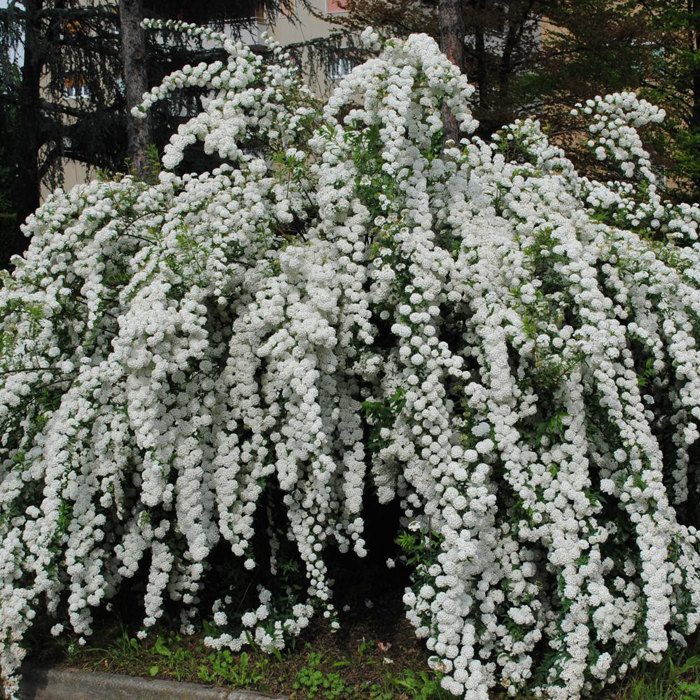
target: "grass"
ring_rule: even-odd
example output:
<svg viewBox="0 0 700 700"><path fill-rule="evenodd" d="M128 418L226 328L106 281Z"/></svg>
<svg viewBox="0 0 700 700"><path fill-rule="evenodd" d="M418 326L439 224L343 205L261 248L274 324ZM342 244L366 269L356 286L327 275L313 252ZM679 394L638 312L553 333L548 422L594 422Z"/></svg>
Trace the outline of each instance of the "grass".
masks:
<svg viewBox="0 0 700 700"><path fill-rule="evenodd" d="M341 628L335 633L321 620L313 621L310 627L284 651L270 656L254 648L235 654L227 650L213 650L203 645L205 633L185 637L175 631L177 616L166 618L142 642L136 635L139 625L133 603L137 588L125 592L123 599L114 599L114 610L124 611L124 618L105 612L94 624L95 634L82 646L68 638L55 639L39 628L30 643L33 653L30 662L81 669L202 683L286 695L293 700L453 700L454 696L440 688L440 676L428 669L428 652L406 619L402 599L403 582L395 571L370 566L357 569L353 577L338 577L337 591ZM615 685L594 694L591 700L700 700L700 636L700 632L689 639L687 649L671 649L660 664L641 664ZM493 692L493 700L508 700L505 691ZM533 700L523 694L511 700Z"/></svg>
<svg viewBox="0 0 700 700"><path fill-rule="evenodd" d="M365 613L365 620L356 620L335 635L319 623L291 649L270 656L254 648L238 654L225 650L211 650L203 645L203 636L184 637L165 627L140 642L122 622L114 621L82 647L73 642L51 642L36 654L33 660L94 671L106 671L233 687L287 695L293 700L450 700L454 697L440 688L439 675L428 670L426 652L404 619L395 617L390 628ZM670 652L660 664L642 664L618 684L595 696L595 700L700 700L700 637L694 637L687 650ZM494 700L505 700L506 694L494 693ZM523 695L514 700L530 700Z"/></svg>
<svg viewBox="0 0 700 700"><path fill-rule="evenodd" d="M137 581L113 602L115 611L124 611L123 619L100 610L93 626L95 632L82 647L69 639L52 639L46 629L36 629L28 643L34 651L30 662L97 671L105 671L150 677L212 684L286 695L295 700L414 700L452 700L453 696L440 688L440 676L429 670L427 662L429 654L406 619L402 598L406 575L398 567L387 571L384 556L378 565L358 567L353 576L337 576L336 604L340 614L341 628L333 633L323 620L314 621L301 638L291 641L290 648L276 655L267 655L254 648L235 654L225 650L217 651L204 646L205 633L184 637L176 632L178 616L174 608L171 622L167 618L142 641L135 636L140 626L132 601L143 594L144 581ZM393 543L391 532L386 539Z"/></svg>
<svg viewBox="0 0 700 700"><path fill-rule="evenodd" d="M33 660L92 671L106 671L203 683L284 694L295 700L319 698L331 700L368 698L374 700L450 700L451 696L440 688L439 677L426 668L424 655L416 642L415 649L398 648L394 650L389 643L363 637L334 642L329 639L329 634L317 634L314 642L299 643L296 648L271 656L254 649L235 654L227 650L212 650L204 646L202 636L184 637L173 631L164 631L143 641L137 640L123 625L117 630L112 630L82 647L74 643L62 643L46 649Z"/></svg>
<svg viewBox="0 0 700 700"><path fill-rule="evenodd" d="M700 644L696 636L686 651L680 652L676 650L668 652L661 664L643 664L622 681L616 694L610 696L618 700L700 700Z"/></svg>

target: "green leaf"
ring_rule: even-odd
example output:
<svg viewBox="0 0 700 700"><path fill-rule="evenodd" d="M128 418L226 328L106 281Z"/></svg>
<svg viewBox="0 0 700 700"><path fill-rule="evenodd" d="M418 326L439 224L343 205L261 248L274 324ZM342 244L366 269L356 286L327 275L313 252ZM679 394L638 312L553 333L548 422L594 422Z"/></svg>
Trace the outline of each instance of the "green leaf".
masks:
<svg viewBox="0 0 700 700"><path fill-rule="evenodd" d="M155 652L163 656L168 657L172 656L172 652L167 648L165 641L160 635L157 639L153 648Z"/></svg>

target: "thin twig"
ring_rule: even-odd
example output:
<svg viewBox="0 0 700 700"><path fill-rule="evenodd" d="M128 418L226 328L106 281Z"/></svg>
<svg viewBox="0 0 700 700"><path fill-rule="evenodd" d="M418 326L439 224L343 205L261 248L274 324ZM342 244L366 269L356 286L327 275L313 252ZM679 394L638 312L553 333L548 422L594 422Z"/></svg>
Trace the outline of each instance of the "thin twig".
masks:
<svg viewBox="0 0 700 700"><path fill-rule="evenodd" d="M0 376L7 375L15 373L28 372L41 372L45 371L56 372L62 372L63 370L59 368L51 367L41 368L43 367L29 367L31 368L14 369L8 370L4 370L0 371Z"/></svg>

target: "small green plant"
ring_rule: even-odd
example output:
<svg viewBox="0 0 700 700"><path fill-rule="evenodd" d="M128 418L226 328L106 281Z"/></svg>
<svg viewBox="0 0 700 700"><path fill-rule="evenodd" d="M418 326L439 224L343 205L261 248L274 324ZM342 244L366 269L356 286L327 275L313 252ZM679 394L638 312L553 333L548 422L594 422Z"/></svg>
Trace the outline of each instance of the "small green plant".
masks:
<svg viewBox="0 0 700 700"><path fill-rule="evenodd" d="M674 662L672 655L668 654L662 664L645 664L624 684L622 691L616 696L621 700L698 700L700 696L700 655L682 656Z"/></svg>
<svg viewBox="0 0 700 700"><path fill-rule="evenodd" d="M363 637L360 641L357 651L357 663L361 665L369 665L374 663L374 661L371 657L371 653L377 645L375 641L367 640Z"/></svg>
<svg viewBox="0 0 700 700"><path fill-rule="evenodd" d="M436 700L439 698L447 698L451 696L440 687L440 676L436 676L424 671L416 672L410 669L408 669L392 679L393 686L400 690L414 700Z"/></svg>
<svg viewBox="0 0 700 700"><path fill-rule="evenodd" d="M311 652L306 664L296 675L293 687L294 691L303 691L307 698L321 697L327 700L352 697L355 693L354 689L348 686L337 672L325 673L320 667L323 657L319 652Z"/></svg>
<svg viewBox="0 0 700 700"><path fill-rule="evenodd" d="M410 698L410 700L450 700L454 696L441 688L440 681L441 675L423 671L416 671L408 668L392 674L388 669L379 683L367 684L361 697L368 697L372 700L394 700L398 698Z"/></svg>
<svg viewBox="0 0 700 700"><path fill-rule="evenodd" d="M193 660L193 655L191 651L183 646L181 636L173 632L166 636L159 635L150 651L159 657L158 663L153 665L149 669L149 674L153 676L157 675L161 669L167 671L169 675L180 681L187 675L187 671Z"/></svg>
<svg viewBox="0 0 700 700"><path fill-rule="evenodd" d="M115 641L112 648L102 650L110 659L113 663L122 666L128 666L136 660L141 652L141 646L138 639L130 636L126 630L122 629L121 635ZM79 647L73 650L75 656L79 651Z"/></svg>
<svg viewBox="0 0 700 700"><path fill-rule="evenodd" d="M270 660L264 657L253 661L248 653L243 651L237 659L229 650L221 650L210 653L206 658L206 663L199 665L197 674L199 679L208 683L226 683L240 687L258 687L266 680Z"/></svg>

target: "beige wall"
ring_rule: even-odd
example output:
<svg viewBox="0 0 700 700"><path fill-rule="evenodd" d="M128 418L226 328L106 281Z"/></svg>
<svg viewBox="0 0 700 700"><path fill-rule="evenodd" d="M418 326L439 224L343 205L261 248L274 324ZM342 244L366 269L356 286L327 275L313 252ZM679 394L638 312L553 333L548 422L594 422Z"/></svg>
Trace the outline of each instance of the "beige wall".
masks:
<svg viewBox="0 0 700 700"><path fill-rule="evenodd" d="M347 14L338 10L340 0L309 0L310 9L304 6L300 0L296 0L296 16L294 20L279 14L274 24L270 24L261 13L252 29L244 32L242 38L244 42L250 45L262 47L261 35L266 32L283 46L304 43L315 39L327 37L335 27L326 18ZM326 95L333 86L333 82L326 73L320 70L311 71L308 51L304 51L304 58L306 59L305 76L308 86L320 95Z"/></svg>
<svg viewBox="0 0 700 700"><path fill-rule="evenodd" d="M284 16L279 16L275 25L271 27L271 35L283 45L305 41L329 35L332 25L312 13L299 2L297 2L296 14L298 19L294 22ZM326 12L327 6L332 6L333 2L327 3L327 0L310 0L310 5L315 9L316 13L322 16L333 16Z"/></svg>
<svg viewBox="0 0 700 700"><path fill-rule="evenodd" d="M77 184L82 184L90 181L95 178L96 173L91 168L80 162L72 160L65 160L63 166L63 188L66 192L71 189ZM40 195L42 203L48 195L54 190L45 183L42 183Z"/></svg>
<svg viewBox="0 0 700 700"><path fill-rule="evenodd" d="M282 45L294 44L328 36L335 27L323 18L331 17L346 13L332 12L327 11L338 8L338 0L310 0L310 3L315 10L316 14L303 7L297 0L297 21L293 22L286 18L280 17L270 31L271 35ZM312 75L307 66L306 77L309 87L320 95L327 94L334 85L327 75L319 71Z"/></svg>

